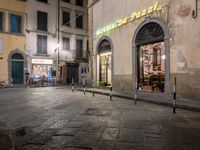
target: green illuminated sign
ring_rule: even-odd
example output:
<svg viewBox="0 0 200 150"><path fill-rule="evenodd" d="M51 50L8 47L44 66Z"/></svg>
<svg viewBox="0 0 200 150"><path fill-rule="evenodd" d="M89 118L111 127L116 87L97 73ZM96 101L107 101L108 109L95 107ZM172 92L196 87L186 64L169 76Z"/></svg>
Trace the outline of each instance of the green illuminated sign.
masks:
<svg viewBox="0 0 200 150"><path fill-rule="evenodd" d="M132 16L126 17L125 17L114 22L113 23L106 26L98 29L96 33L96 36L99 36L114 29L126 24L135 20L136 19L140 18L154 12L159 11L162 9L159 7L160 3L158 2L157 1L154 5L142 11L135 12L130 15Z"/></svg>

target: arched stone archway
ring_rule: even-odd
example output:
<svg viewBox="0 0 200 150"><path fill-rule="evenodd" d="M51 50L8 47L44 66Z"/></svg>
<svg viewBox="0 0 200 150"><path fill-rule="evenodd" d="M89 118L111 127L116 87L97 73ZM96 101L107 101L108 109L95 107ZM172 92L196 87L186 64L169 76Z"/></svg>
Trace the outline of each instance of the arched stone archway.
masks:
<svg viewBox="0 0 200 150"><path fill-rule="evenodd" d="M104 36L98 41L96 49L97 58L96 63L97 69L96 67L97 82L98 80L100 84L104 84L105 82L105 86L109 86L112 85L113 77L113 46L112 42L110 38L106 36Z"/></svg>
<svg viewBox="0 0 200 150"><path fill-rule="evenodd" d="M163 21L157 18L148 18L140 24L136 30L133 39L132 44L133 42L133 63L132 61L133 67L133 89L139 89L141 84L145 82L146 76L145 78L143 73L142 75L143 77L141 81L140 75L142 74L139 72L142 72L140 68L144 68L145 62L143 58L147 59L147 57L142 54L142 58L140 53L138 52L141 46L145 46L151 44L159 43L159 42L163 43L164 53L164 55L162 56L165 60L164 69L164 88L165 86L164 93L168 95L172 94L171 93L170 86L170 62L169 55L170 57L169 40L169 34L167 26ZM147 65L148 67L146 68L150 68L150 64L149 66ZM151 84L158 84L155 82ZM157 62L157 58L156 56L156 60ZM142 63L139 62L143 61L142 62ZM156 55L157 57L157 52ZM154 58L154 53L153 56ZM152 65L153 67L153 62Z"/></svg>

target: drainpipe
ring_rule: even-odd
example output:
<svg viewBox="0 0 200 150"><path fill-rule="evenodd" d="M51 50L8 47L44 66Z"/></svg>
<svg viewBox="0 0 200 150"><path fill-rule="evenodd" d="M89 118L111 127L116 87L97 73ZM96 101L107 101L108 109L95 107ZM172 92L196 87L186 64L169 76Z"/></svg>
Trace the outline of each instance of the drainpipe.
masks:
<svg viewBox="0 0 200 150"><path fill-rule="evenodd" d="M57 21L58 25L58 31L57 29L58 34L58 38L57 36L58 40L57 38L58 49L57 47L58 53L58 57L57 60L58 58L57 62L58 60L57 65L58 69L57 67L58 74L59 76L56 77L60 77L60 67L59 69L60 59L60 0L58 0L58 23Z"/></svg>
<svg viewBox="0 0 200 150"><path fill-rule="evenodd" d="M192 15L193 19L196 19L198 15L198 0L195 0L195 10L192 10Z"/></svg>

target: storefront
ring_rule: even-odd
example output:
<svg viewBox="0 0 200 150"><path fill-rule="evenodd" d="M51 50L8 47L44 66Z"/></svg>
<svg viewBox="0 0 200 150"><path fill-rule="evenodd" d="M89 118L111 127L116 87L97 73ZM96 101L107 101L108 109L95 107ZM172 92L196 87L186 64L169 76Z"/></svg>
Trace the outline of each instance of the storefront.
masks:
<svg viewBox="0 0 200 150"><path fill-rule="evenodd" d="M109 3L105 0L102 0L95 3L95 4L92 8L93 14L92 23L90 27L93 28L93 34L90 35L92 40L93 52L93 63L94 61L92 79L96 80L97 85L102 82L108 85L112 83L113 89L121 92L130 93L137 91L140 98L155 98L155 97L168 99L172 98L174 86L174 79L177 78L177 88L176 86L177 97L188 99L199 100L200 96L200 83L199 76L200 72L199 49L200 38L199 40L200 27L199 29L200 19L197 15L199 11L195 9L197 5L194 1L189 1L185 0L181 1L165 1L163 0L155 1L125 0L119 0L116 5L114 1Z"/></svg>
<svg viewBox="0 0 200 150"><path fill-rule="evenodd" d="M147 2L149 3L140 10L133 10L125 17L121 17L113 22L113 20L103 25L98 25L102 23L100 22L105 22L106 18L94 18L94 26L97 27L94 31L96 38L93 42L96 53L96 57L94 57L96 64L96 75L97 85L112 86L115 90L127 92L138 91L141 93L158 94L170 95L170 83L169 76L170 72L169 61L170 57L169 36L169 32L168 27L165 22L162 18L162 14L165 10L160 2ZM128 1L129 3L134 4L134 1ZM97 9L98 3L97 4L95 8ZM103 2L98 4L101 5Z"/></svg>
<svg viewBox="0 0 200 150"><path fill-rule="evenodd" d="M32 59L32 75L33 81L37 82L38 81L42 79L43 78L47 81L51 81L52 79L52 67L53 61L50 59Z"/></svg>
<svg viewBox="0 0 200 150"><path fill-rule="evenodd" d="M136 56L136 61L133 62L135 67L135 76L133 75L135 78L136 85L138 90L142 91L153 92L165 92L165 85L168 80L165 80L166 75L170 73L166 71L167 66L168 68L166 61L166 51L170 51L169 50L166 45L167 41L165 44L165 34L163 28L160 24L162 24L159 19L153 18L155 19L150 19L149 21L145 21L140 25L136 31L134 39L134 47L133 52Z"/></svg>

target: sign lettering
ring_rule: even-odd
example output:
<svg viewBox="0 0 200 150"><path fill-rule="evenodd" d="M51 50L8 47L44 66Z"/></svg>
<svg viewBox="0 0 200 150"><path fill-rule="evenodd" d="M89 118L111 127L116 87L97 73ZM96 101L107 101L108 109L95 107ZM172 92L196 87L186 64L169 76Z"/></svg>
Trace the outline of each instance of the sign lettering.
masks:
<svg viewBox="0 0 200 150"><path fill-rule="evenodd" d="M158 2L157 2L152 6L151 6L148 8L143 10L143 11L134 12L130 15L132 16L128 16L115 21L115 22L112 23L104 27L98 29L96 33L96 36L99 36L107 32L109 32L114 29L126 24L129 22L135 21L134 20L142 17L154 12L162 10L161 9L160 5L159 7L160 3Z"/></svg>

